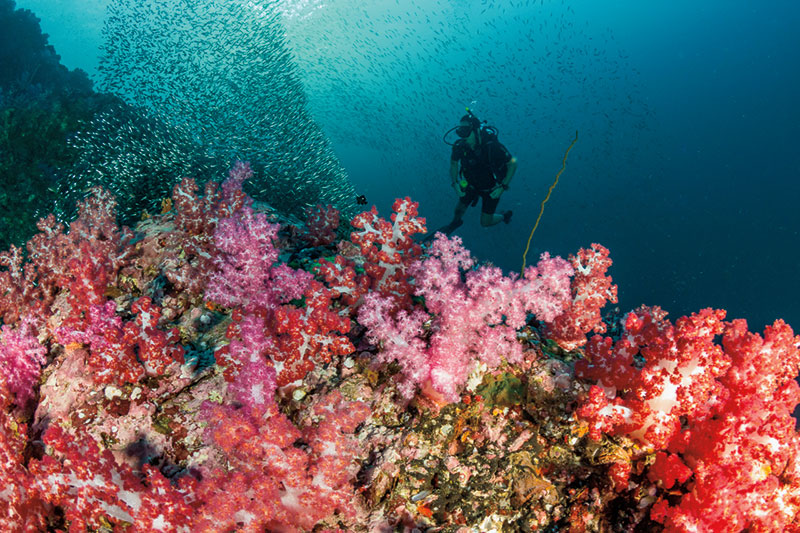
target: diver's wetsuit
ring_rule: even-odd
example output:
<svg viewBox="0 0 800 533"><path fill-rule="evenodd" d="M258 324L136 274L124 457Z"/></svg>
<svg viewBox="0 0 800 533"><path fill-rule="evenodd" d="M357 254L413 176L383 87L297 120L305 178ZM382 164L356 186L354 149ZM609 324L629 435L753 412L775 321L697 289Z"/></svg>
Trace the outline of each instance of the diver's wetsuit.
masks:
<svg viewBox="0 0 800 533"><path fill-rule="evenodd" d="M507 175L507 163L513 158L505 146L495 139L484 139L475 151L471 149L465 139L459 139L453 145L451 160L460 162L460 173L468 184L464 196L458 200L466 206L477 204L478 197L482 199L481 212L487 214L494 214L500 198L491 198L489 194L496 185Z"/></svg>

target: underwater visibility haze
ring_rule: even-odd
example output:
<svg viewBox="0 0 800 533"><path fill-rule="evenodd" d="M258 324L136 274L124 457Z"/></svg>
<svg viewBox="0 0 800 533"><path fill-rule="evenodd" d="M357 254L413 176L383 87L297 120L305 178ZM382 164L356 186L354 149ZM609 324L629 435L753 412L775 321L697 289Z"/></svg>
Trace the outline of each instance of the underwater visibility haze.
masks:
<svg viewBox="0 0 800 533"><path fill-rule="evenodd" d="M800 282L800 4L787 0L634 1L544 0L0 0L0 320L0 487L0 530L257 531L800 531L800 438L793 415L800 400ZM454 129L467 111L492 128L518 164L495 212L514 212L492 227L482 227L480 204L469 208L452 236L430 234L451 221L458 197L449 177Z"/></svg>
<svg viewBox="0 0 800 533"><path fill-rule="evenodd" d="M780 317L795 325L800 319L800 284L796 283L800 157L797 147L800 112L795 98L800 82L797 64L800 39L792 29L800 20L797 7L790 1L635 2L539 1L493 2L427 1L325 2L317 1L267 2L282 14L289 46L313 117L323 130L356 189L385 212L395 197L409 195L419 202L431 229L450 220L455 202L447 174L449 149L440 139L468 107L500 131L500 139L521 164L498 209L515 209L512 225L480 229L476 207L469 211L459 232L477 256L510 270L519 269L524 243L565 148L578 129L581 136L563 178L549 202L534 243L534 252L568 253L576 246L598 241L612 249L622 311L643 303L662 306L675 317L709 306L720 307L760 328ZM101 35L109 1L57 2L26 0L17 6L34 10L68 68L82 67L97 81L100 50L124 46ZM203 2L164 2L163 18L178 17L168 9L203 11Z"/></svg>

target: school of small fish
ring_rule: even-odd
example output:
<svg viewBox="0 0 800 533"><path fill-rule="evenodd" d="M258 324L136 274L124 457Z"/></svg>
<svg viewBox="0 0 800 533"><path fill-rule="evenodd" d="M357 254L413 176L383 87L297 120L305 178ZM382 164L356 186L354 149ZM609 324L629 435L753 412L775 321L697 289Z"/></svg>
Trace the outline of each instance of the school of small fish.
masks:
<svg viewBox="0 0 800 533"><path fill-rule="evenodd" d="M258 171L250 193L288 214L301 215L307 206L332 203L349 214L355 207L356 191L334 149L361 150L378 162L372 180L394 184L398 194L427 200L432 208L450 210L452 201L446 176L448 152L441 135L455 124L467 105L500 130L502 140L515 155L528 162L561 152L577 128L583 131L582 152L594 179L605 179L619 168L635 165L637 143L619 133L637 131L639 140L649 132L653 114L639 94L636 70L629 67L625 49L614 44L614 33L581 19L567 2L536 0L436 0L379 0L371 3L357 0L246 0L112 0L103 31L105 43L100 66L100 88L118 95L141 111L103 115L74 140L84 154L80 168L120 195L134 195L153 206L182 175L193 174L201 180L220 177L234 159L249 160ZM522 186L521 195L532 195L542 184Z"/></svg>
<svg viewBox="0 0 800 533"><path fill-rule="evenodd" d="M307 111L307 100L287 46L281 15L272 2L178 0L112 0L103 29L104 44L99 67L100 89L118 96L138 111L102 114L73 141L83 154L80 170L97 174L93 182L105 185L118 195L134 195L142 199L134 205L155 205L183 175L191 175L201 181L224 178L224 171L234 160L248 160L257 172L248 192L286 214L302 216L306 207L332 203L347 212L354 204L355 192L324 134Z"/></svg>

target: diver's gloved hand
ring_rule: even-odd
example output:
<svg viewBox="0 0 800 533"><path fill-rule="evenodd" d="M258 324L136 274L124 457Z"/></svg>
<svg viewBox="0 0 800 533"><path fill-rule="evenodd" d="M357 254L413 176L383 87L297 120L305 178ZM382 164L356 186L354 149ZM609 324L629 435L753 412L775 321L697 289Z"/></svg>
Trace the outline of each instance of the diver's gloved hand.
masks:
<svg viewBox="0 0 800 533"><path fill-rule="evenodd" d="M505 190L501 185L497 185L492 190L489 194L489 195L492 199L496 199L500 197L504 191Z"/></svg>
<svg viewBox="0 0 800 533"><path fill-rule="evenodd" d="M463 181L453 183L453 186L456 192L459 197L463 197L466 193L467 184L465 180L461 180Z"/></svg>

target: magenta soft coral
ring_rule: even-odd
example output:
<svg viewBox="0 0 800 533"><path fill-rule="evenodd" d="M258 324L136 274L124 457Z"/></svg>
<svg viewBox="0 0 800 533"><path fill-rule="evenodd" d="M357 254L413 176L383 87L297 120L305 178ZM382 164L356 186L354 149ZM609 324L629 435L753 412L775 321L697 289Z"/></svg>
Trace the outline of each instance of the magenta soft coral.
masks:
<svg viewBox="0 0 800 533"><path fill-rule="evenodd" d="M86 326L79 328L70 326L58 328L54 334L60 344L80 343L89 346L89 356L86 365L97 383L135 383L144 376L157 376L163 374L170 365L183 363L183 350L178 343L178 331L174 328L166 332L157 328L161 310L148 298L144 297L136 301L131 309L136 315L136 320L123 323L122 318L116 314L116 302L108 301L101 305L92 305L89 309Z"/></svg>
<svg viewBox="0 0 800 533"><path fill-rule="evenodd" d="M256 212L251 208L252 200L242 190L242 183L253 175L248 163L238 162L231 171L228 178L223 184L219 212L223 217L217 222L213 237L217 250L214 260L217 271L211 275L205 293L205 298L228 307L237 307L248 313L268 313L281 304L301 297L312 277L310 273L295 270L278 261L279 251L275 245L280 225L269 222L265 214Z"/></svg>
<svg viewBox="0 0 800 533"><path fill-rule="evenodd" d="M146 235L139 248L147 265L158 265L162 275L167 278L175 289L193 295L203 294L209 279L214 273L214 259L218 253L213 238L219 220L232 217L240 209L251 206L252 201L242 190L242 184L254 174L247 163L237 162L221 186L212 180L206 183L203 197L198 196L199 187L193 178L185 178L174 186L172 194L172 224L169 230ZM128 274L134 276L141 275L133 268ZM156 219L158 224L164 224L164 219Z"/></svg>
<svg viewBox="0 0 800 533"><path fill-rule="evenodd" d="M367 328L366 337L372 343L381 347L375 357L377 363L388 364L397 361L400 371L395 380L399 392L405 399L411 399L420 385L430 380L430 364L428 352L428 344L423 333L431 315L420 308L409 310L403 309L395 310L393 301L376 293L370 293L364 297L364 302L358 312L358 323Z"/></svg>
<svg viewBox="0 0 800 533"><path fill-rule="evenodd" d="M262 318L264 326L269 326L269 349L260 350L274 362L279 387L303 378L316 364L329 362L332 356L351 353L354 349L348 338L338 333L347 333L350 328L349 317L341 316L331 309L331 300L335 292L314 279L312 274L301 270L295 270L278 261L279 250L274 246L279 226L269 222L263 213L254 213L246 201L232 216L219 220L214 237L219 252L215 260L218 271L211 277L206 292L206 298L241 311L237 315L255 315ZM225 196L233 195L241 183L233 180L232 184L223 186ZM229 336L234 340L238 332L235 325ZM229 349L218 352L223 359L230 353ZM290 304L291 300L303 301L300 306Z"/></svg>
<svg viewBox="0 0 800 533"><path fill-rule="evenodd" d="M219 253L216 258L217 273L211 276L204 296L208 299L228 307L239 307L251 314L260 310L272 310L281 304L301 297L313 275L306 272L294 270L284 264L277 262L279 251L274 245L280 225L268 222L265 213L255 213L249 206L244 206L232 216L219 221L213 238Z"/></svg>
<svg viewBox="0 0 800 533"><path fill-rule="evenodd" d="M267 354L275 351L275 346L271 339L266 335L263 318L255 315L242 316L238 313L229 330L231 341L225 350L217 354L218 362L226 366L226 380L230 382L228 391L237 402L250 409L263 408L272 402L277 385L275 367L267 361Z"/></svg>

